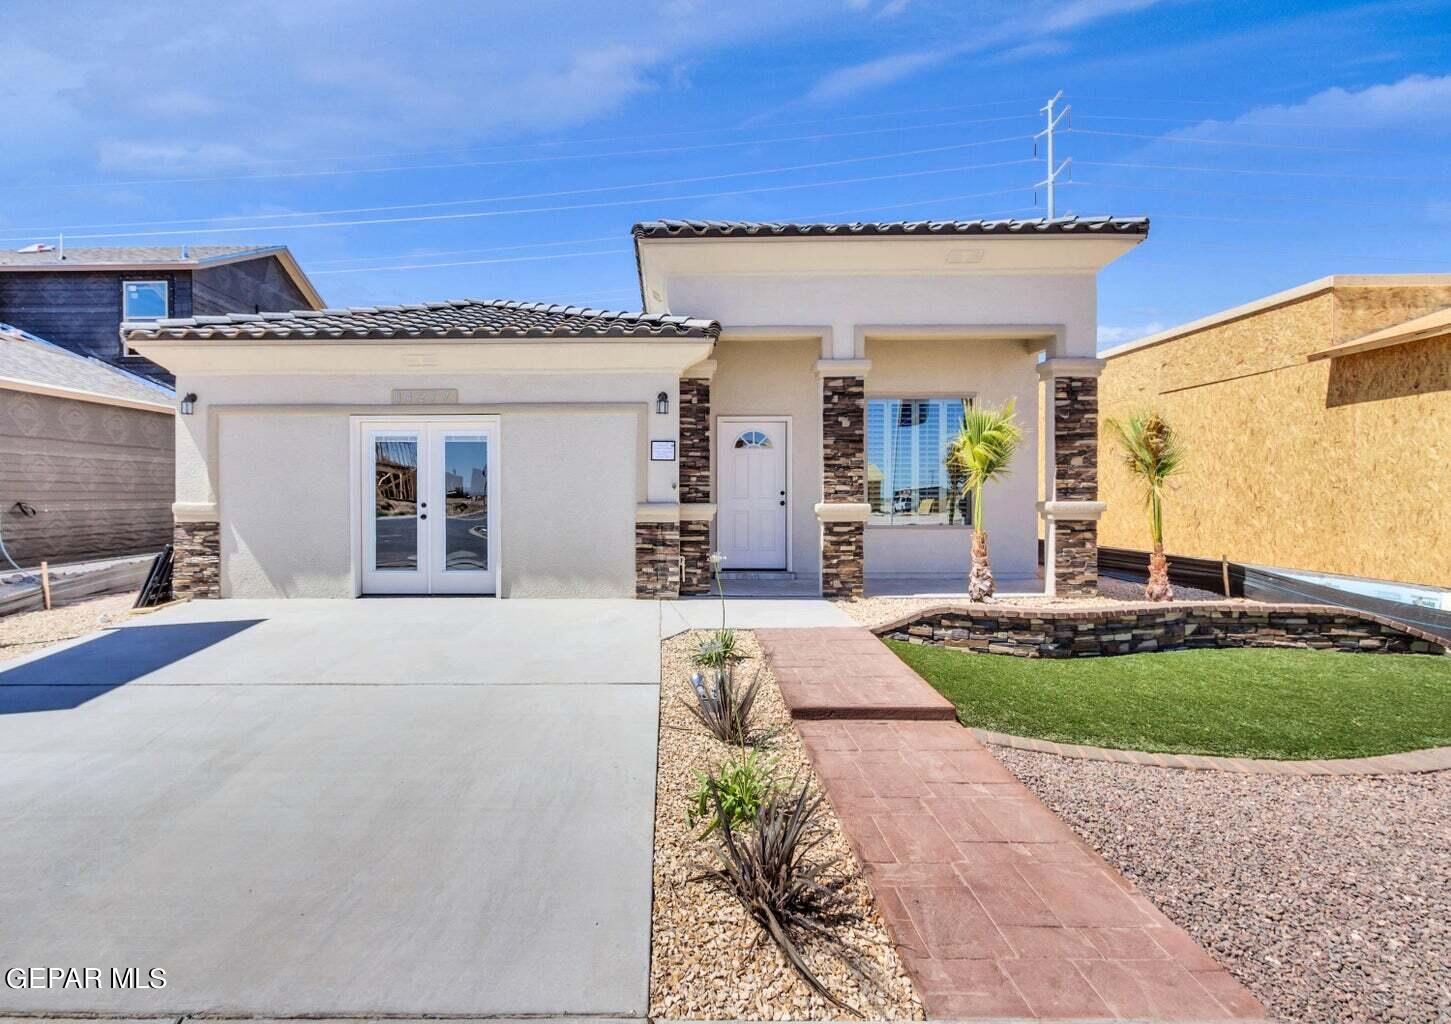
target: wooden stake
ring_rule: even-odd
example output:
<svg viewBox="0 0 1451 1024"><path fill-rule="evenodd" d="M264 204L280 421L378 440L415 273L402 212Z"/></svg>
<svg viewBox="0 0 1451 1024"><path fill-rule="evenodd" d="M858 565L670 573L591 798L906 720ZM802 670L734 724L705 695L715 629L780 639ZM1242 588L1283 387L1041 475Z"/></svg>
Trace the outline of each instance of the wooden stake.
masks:
<svg viewBox="0 0 1451 1024"><path fill-rule="evenodd" d="M40 562L41 574L41 580L43 600L43 605L45 610L51 610L52 606L52 600L47 561Z"/></svg>
<svg viewBox="0 0 1451 1024"><path fill-rule="evenodd" d="M1224 595L1227 599L1231 596L1230 581L1227 558L1227 554L1223 554L1221 561L1222 579Z"/></svg>

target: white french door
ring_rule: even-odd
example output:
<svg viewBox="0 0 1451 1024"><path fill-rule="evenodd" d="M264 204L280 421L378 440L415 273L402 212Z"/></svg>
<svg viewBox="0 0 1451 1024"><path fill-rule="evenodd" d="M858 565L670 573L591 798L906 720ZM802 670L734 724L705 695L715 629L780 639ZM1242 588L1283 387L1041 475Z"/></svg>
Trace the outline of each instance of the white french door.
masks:
<svg viewBox="0 0 1451 1024"><path fill-rule="evenodd" d="M484 418L442 420L365 420L360 423L359 451L361 494L362 592L380 594L494 594L498 559L498 423Z"/></svg>
<svg viewBox="0 0 1451 1024"><path fill-rule="evenodd" d="M742 419L722 417L718 422L718 449L716 466L718 491L717 531L720 550L725 559L724 569L776 570L788 568L787 530L788 518L788 421L783 418Z"/></svg>

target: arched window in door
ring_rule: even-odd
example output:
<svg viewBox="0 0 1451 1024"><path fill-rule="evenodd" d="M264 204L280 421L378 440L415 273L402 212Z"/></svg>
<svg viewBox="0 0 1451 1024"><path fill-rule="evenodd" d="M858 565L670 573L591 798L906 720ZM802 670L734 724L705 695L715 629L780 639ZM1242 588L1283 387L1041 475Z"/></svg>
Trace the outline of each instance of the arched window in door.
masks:
<svg viewBox="0 0 1451 1024"><path fill-rule="evenodd" d="M739 435L735 442L733 447L737 449L750 448L772 448L771 439L761 431L753 430L748 430Z"/></svg>

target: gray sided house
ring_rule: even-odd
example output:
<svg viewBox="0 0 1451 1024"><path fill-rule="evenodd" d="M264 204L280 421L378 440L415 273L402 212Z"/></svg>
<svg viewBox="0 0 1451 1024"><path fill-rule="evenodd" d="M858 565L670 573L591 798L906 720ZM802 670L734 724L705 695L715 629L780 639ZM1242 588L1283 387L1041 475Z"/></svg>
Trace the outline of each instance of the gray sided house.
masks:
<svg viewBox="0 0 1451 1024"><path fill-rule="evenodd" d="M83 356L91 357L170 385L173 377L165 369L125 349L119 328L124 319L131 321L255 312L274 309L316 309L324 303L285 246L170 246L87 248L33 245L17 251L0 251L0 320Z"/></svg>
<svg viewBox="0 0 1451 1024"><path fill-rule="evenodd" d="M44 561L63 563L158 551L171 540L175 440L172 394L167 388L93 358L82 357L8 324L0 323L0 538L13 561L27 568ZM10 567L0 556L0 572Z"/></svg>

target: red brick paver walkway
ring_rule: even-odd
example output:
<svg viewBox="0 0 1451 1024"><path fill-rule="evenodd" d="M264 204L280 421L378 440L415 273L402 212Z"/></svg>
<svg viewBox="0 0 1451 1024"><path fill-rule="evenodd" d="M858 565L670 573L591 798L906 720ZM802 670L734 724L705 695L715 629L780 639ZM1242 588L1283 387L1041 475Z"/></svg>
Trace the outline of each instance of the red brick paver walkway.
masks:
<svg viewBox="0 0 1451 1024"><path fill-rule="evenodd" d="M864 629L757 630L818 774L868 877L884 917L931 1017L1182 1020L1265 1019L1268 1014L1255 998L1039 801L965 729L940 715L943 699ZM873 715L873 694L880 692L885 715Z"/></svg>

